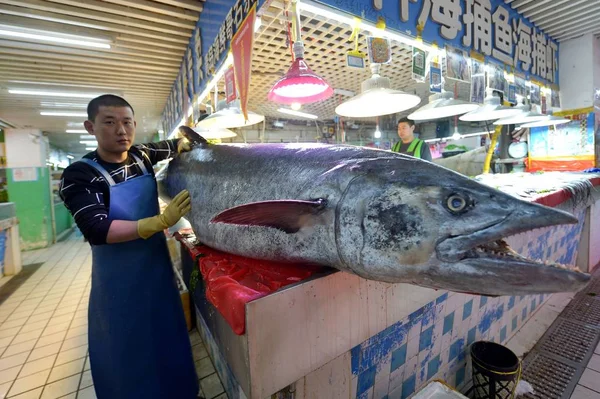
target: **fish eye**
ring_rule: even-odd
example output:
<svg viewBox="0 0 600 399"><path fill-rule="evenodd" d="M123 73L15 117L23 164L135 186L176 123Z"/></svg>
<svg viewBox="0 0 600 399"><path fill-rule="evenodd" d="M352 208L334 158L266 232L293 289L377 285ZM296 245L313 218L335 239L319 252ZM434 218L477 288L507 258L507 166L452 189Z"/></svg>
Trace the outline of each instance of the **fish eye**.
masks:
<svg viewBox="0 0 600 399"><path fill-rule="evenodd" d="M446 205L449 210L454 213L462 212L466 209L468 204L466 199L462 196L458 194L452 194L448 196Z"/></svg>

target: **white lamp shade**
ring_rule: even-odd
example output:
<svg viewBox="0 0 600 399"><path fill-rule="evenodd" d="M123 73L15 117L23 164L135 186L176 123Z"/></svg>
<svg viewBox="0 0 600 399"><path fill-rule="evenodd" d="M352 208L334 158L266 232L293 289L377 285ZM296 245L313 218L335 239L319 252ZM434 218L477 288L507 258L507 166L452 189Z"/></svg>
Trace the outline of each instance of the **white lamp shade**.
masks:
<svg viewBox="0 0 600 399"><path fill-rule="evenodd" d="M542 119L535 121L527 123L521 125L521 128L527 128L542 127L556 125L563 124L571 122L571 120L566 118L562 118L548 115Z"/></svg>
<svg viewBox="0 0 600 399"><path fill-rule="evenodd" d="M538 121L543 119L547 116L533 111L529 111L527 112L523 112L511 117L500 119L494 122L494 125L520 125Z"/></svg>
<svg viewBox="0 0 600 399"><path fill-rule="evenodd" d="M199 135L208 140L211 139L223 139L236 137L237 135L236 133L230 130L223 128L213 127L215 128L196 127L192 129L199 134Z"/></svg>
<svg viewBox="0 0 600 399"><path fill-rule="evenodd" d="M401 91L387 88L374 88L357 95L336 107L335 111L338 115L346 117L359 118L373 117L392 114L404 111L418 105L421 101L419 96Z"/></svg>
<svg viewBox="0 0 600 399"><path fill-rule="evenodd" d="M241 109L239 100L237 100L228 105L224 99L218 103L217 112L216 112L205 118L197 124L198 127L213 128L224 128L222 129L236 128L250 126L264 121L265 117L250 111L248 111L248 120L246 121Z"/></svg>
<svg viewBox="0 0 600 399"><path fill-rule="evenodd" d="M445 118L463 114L474 110L478 108L478 104L468 102L456 99L454 99L451 92L446 92L439 96L432 96L429 103L423 106L408 116L408 118L415 121L432 120Z"/></svg>
<svg viewBox="0 0 600 399"><path fill-rule="evenodd" d="M499 97L492 96L485 99L484 104L476 109L463 115L459 119L462 121L486 121L499 119L514 116L522 112L519 108L513 107L501 106Z"/></svg>

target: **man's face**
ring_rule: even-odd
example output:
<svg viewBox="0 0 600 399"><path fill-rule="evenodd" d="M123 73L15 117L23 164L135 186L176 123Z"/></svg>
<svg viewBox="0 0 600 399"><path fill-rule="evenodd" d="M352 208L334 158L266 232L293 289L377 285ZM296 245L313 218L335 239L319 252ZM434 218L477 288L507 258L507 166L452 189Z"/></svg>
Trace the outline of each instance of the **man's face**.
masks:
<svg viewBox="0 0 600 399"><path fill-rule="evenodd" d="M134 119L133 111L128 107L109 107L101 106L97 115L93 121L86 120L84 124L88 132L96 137L98 143L98 147L107 152L114 153L122 153L128 151L134 141L135 135L136 123Z"/></svg>
<svg viewBox="0 0 600 399"><path fill-rule="evenodd" d="M410 126L410 124L405 122L401 122L398 126L398 133L399 137L403 140L411 139L413 138L414 126Z"/></svg>

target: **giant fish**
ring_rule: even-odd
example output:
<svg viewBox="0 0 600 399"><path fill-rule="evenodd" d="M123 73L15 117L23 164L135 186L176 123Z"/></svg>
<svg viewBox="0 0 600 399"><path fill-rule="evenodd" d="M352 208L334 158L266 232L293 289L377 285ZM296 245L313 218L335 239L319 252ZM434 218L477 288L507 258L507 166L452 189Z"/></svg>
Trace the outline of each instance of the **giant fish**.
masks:
<svg viewBox="0 0 600 399"><path fill-rule="evenodd" d="M511 250L503 238L533 229L556 225L577 223L577 219L569 213L521 200L430 162L387 151L344 145L308 144L210 144L191 128L183 126L180 131L193 145L193 149L174 158L158 175L161 198L167 200L186 188L191 195L192 209L186 217L202 244L224 252L257 259L326 265L367 279L392 283L409 283L431 288L485 295L512 295L577 291L589 281L589 275L555 264L527 259Z"/></svg>

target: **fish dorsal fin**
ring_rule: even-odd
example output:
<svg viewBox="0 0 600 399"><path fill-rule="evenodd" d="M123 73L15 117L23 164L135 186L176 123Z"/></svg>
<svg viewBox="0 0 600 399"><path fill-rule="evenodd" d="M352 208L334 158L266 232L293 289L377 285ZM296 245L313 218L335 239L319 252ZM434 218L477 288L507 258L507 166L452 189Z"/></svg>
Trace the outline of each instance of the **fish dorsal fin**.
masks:
<svg viewBox="0 0 600 399"><path fill-rule="evenodd" d="M184 137L188 139L192 148L197 147L205 147L209 145L208 141L190 127L183 125L179 127L179 131Z"/></svg>
<svg viewBox="0 0 600 399"><path fill-rule="evenodd" d="M312 219L326 209L327 202L323 199L311 200L313 201L291 200L282 200L266 201L250 203L230 208L220 213L211 220L211 223L220 223L249 226L262 226L275 228L290 234L298 232L304 226L312 225Z"/></svg>

